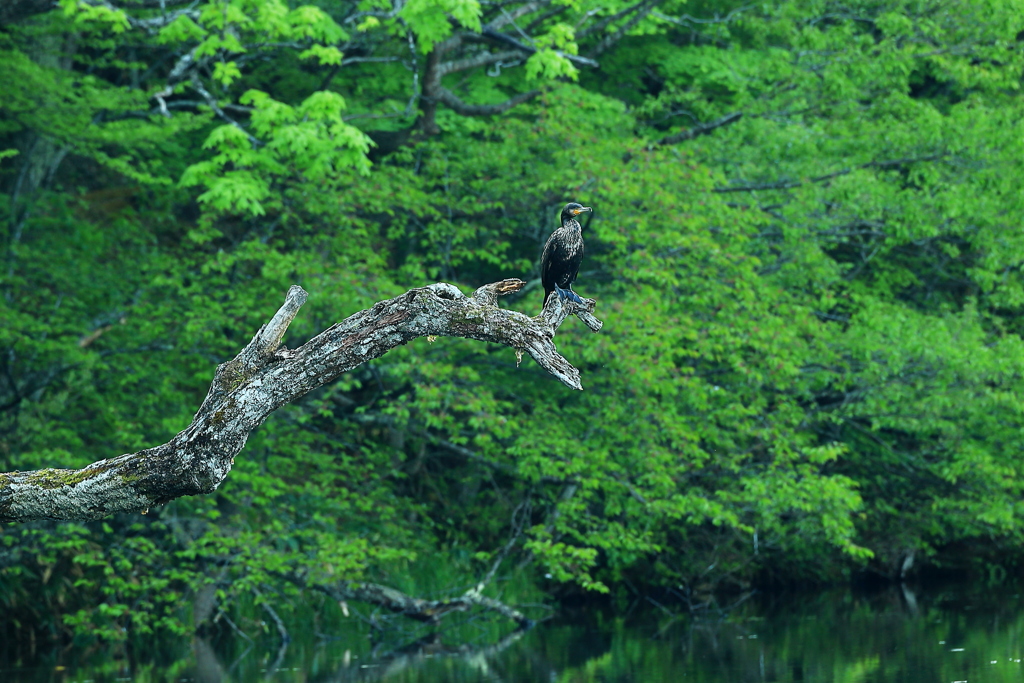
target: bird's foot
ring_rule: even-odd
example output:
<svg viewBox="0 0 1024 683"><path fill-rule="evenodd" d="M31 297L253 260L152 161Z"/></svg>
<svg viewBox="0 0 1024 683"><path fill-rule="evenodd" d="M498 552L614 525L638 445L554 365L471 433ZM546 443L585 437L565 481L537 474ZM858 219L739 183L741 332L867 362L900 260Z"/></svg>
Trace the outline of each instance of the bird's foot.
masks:
<svg viewBox="0 0 1024 683"><path fill-rule="evenodd" d="M561 300L569 300L582 305L584 302L571 288L563 289L555 285L555 289Z"/></svg>

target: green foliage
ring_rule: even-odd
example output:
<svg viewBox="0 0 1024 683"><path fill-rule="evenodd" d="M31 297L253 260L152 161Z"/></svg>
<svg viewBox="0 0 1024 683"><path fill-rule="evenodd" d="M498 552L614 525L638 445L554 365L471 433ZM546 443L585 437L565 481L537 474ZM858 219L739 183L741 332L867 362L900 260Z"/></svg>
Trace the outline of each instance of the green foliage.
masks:
<svg viewBox="0 0 1024 683"><path fill-rule="evenodd" d="M410 0L403 4L399 13L402 19L410 25L416 34L420 50L426 55L436 43L451 35L452 30L450 19L469 29L479 31L480 27L481 6L477 0Z"/></svg>
<svg viewBox="0 0 1024 683"><path fill-rule="evenodd" d="M494 103L538 86L543 94L497 117L473 117L438 111L440 133L384 153L370 143L414 124L412 74L437 42L482 25L491 10L477 2L344 3L304 6L231 0L205 3L164 23L156 12L74 3L14 27L0 39L0 148L5 244L0 304L0 470L74 466L163 442L190 422L217 364L238 352L296 282L312 293L287 342L293 345L373 302L441 278L468 288L509 276L532 280L526 291L502 304L531 313L541 306L534 262L562 204L572 198L594 206L578 290L595 298L606 327L595 336L570 319L559 332L558 349L583 371L584 393L572 394L510 350L457 340L416 340L283 410L253 434L221 491L101 525L4 529L0 597L23 622L112 638L191 629L190 605L211 585L224 612L254 608L253 595L294 597L281 572L301 572L323 581L370 579L430 592L479 581L512 538L498 576L521 559L551 594L663 585L696 593L761 581L840 578L865 569L893 577L912 554L922 564L981 569L1018 563L1024 510L1018 453L1022 446L1022 201L1019 3L786 2L756 7L665 4L635 26L585 27L626 7L583 2L518 18L538 37L526 63L465 72L445 82L472 102ZM623 30L622 38L592 71L568 61ZM737 112L742 118L669 146L660 139ZM165 83L182 54L203 62L195 82ZM683 12L731 17L716 24L671 20ZM36 589L45 589L46 610L30 605Z"/></svg>
<svg viewBox="0 0 1024 683"><path fill-rule="evenodd" d="M303 181L322 186L350 169L364 176L369 171L369 163L366 157L370 142L366 135L341 120L345 102L338 94L326 92L313 93L296 108L274 100L265 93L251 89L241 97L241 102L253 106L252 127L254 132L264 138L263 144L255 140L237 125L222 125L212 131L202 147L217 152L212 158L190 166L181 178L182 187L203 186L209 188L197 198L200 204L214 212L246 214L253 216L264 216L268 209L281 210L278 186L294 174L300 175Z"/></svg>

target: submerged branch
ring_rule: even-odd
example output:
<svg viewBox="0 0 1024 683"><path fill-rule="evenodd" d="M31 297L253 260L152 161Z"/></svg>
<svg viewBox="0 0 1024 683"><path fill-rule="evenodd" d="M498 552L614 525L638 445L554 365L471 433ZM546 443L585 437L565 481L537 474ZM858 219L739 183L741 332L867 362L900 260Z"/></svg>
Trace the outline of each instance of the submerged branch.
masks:
<svg viewBox="0 0 1024 683"><path fill-rule="evenodd" d="M414 597L392 588L374 583L357 582L333 584L307 583L300 577L284 576L297 585L310 587L327 595L338 602L356 601L370 604L390 612L403 615L416 620L428 623L437 623L445 616L454 612L463 612L473 608L479 608L496 613L512 620L520 627L529 628L535 623L516 609L498 600L480 595L483 584L456 597L440 600L428 600Z"/></svg>

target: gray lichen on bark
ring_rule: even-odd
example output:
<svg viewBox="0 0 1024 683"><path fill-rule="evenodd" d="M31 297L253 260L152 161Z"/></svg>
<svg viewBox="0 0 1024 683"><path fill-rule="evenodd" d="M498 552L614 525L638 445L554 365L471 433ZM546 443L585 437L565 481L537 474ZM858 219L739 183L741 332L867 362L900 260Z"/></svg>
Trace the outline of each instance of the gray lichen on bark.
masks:
<svg viewBox="0 0 1024 683"><path fill-rule="evenodd" d="M497 297L520 290L525 283L515 278L483 286L468 297L452 284L440 283L415 289L350 316L293 350L281 346L282 338L309 295L300 287L292 285L281 308L236 357L218 366L207 395L189 426L164 445L99 461L79 470L47 469L30 472L0 473L0 524L45 519L86 521L121 512L143 511L182 496L211 493L225 479L251 431L263 422L273 411L398 346L420 337L450 336L503 344L530 355L538 364L570 388L581 390L580 372L558 353L553 341L557 328L572 314L596 332L603 324L593 316L595 300L585 300L582 305L550 296L537 318L497 307Z"/></svg>

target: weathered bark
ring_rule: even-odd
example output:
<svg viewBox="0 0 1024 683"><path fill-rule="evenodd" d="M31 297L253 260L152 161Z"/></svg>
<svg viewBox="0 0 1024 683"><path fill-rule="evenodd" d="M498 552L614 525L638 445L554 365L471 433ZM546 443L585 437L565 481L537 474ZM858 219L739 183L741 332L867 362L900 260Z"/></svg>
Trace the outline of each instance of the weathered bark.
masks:
<svg viewBox="0 0 1024 683"><path fill-rule="evenodd" d="M533 357L538 363L570 388L582 389L579 371L557 352L552 337L568 315L575 315L595 332L603 324L592 315L594 300L579 305L550 296L538 318L496 307L497 296L521 290L523 281L511 279L484 286L468 297L452 284L440 283L413 290L348 317L292 351L281 346L282 337L308 296L301 287L293 286L279 311L235 358L218 366L207 396L190 425L164 445L96 462L80 470L48 469L0 474L0 524L41 519L94 520L119 512L143 511L182 496L210 493L223 481L250 433L276 409L337 378L341 374L420 336L452 336L504 344Z"/></svg>

